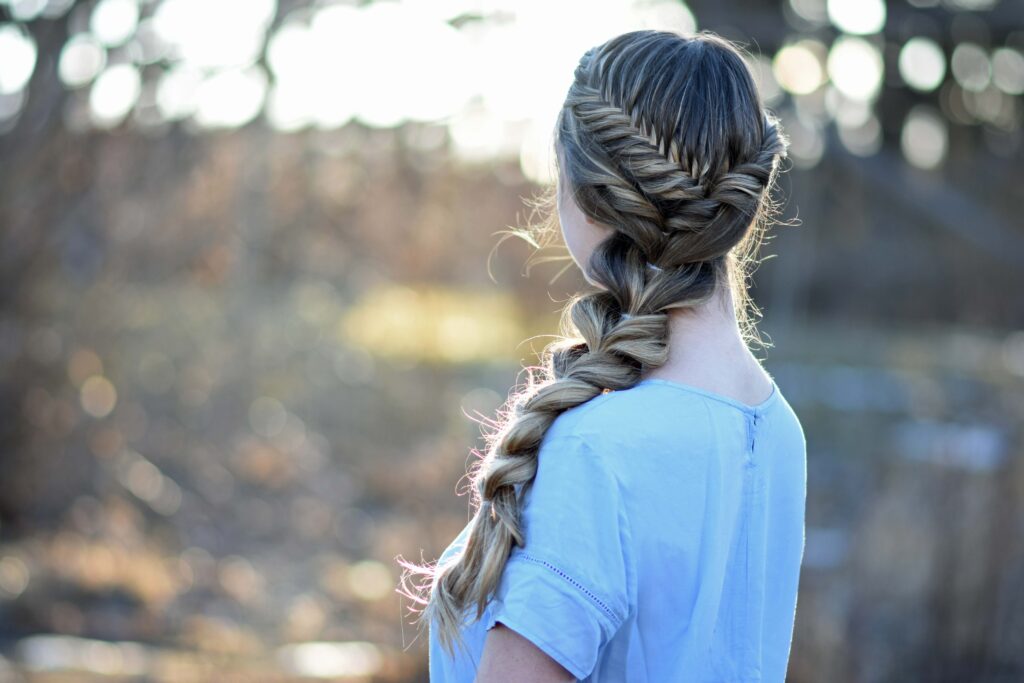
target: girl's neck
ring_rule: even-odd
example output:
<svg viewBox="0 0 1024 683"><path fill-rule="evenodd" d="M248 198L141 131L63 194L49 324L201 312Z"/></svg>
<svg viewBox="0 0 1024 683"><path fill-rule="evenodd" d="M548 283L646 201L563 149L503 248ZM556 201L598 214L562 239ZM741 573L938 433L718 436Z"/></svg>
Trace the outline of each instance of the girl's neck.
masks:
<svg viewBox="0 0 1024 683"><path fill-rule="evenodd" d="M669 312L669 359L664 365L651 371L648 376L659 377L701 387L734 397L749 404L753 404L766 397L770 390L770 379L743 339L735 313L731 289L724 287L707 303L694 309L674 309Z"/></svg>

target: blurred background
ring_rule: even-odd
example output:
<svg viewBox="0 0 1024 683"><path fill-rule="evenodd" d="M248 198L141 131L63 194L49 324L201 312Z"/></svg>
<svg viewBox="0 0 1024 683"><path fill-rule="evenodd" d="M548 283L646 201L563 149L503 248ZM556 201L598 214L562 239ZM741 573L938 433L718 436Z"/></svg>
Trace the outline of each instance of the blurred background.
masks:
<svg viewBox="0 0 1024 683"><path fill-rule="evenodd" d="M781 185L785 206L753 280L768 349L757 352L803 421L809 448L807 536L789 681L1024 681L1024 232L1020 203L1024 176L1024 4L1019 0L632 0L417 0L342 3L295 0L0 0L0 411L0 681L426 681L426 644L397 589L398 558L432 562L469 519L466 470L481 430L557 327L559 309L586 282L562 260L525 267L533 248L501 234L531 217L528 201L551 182L549 133L579 56L590 46L637 27L714 31L744 45L768 106L780 115L793 144Z"/></svg>

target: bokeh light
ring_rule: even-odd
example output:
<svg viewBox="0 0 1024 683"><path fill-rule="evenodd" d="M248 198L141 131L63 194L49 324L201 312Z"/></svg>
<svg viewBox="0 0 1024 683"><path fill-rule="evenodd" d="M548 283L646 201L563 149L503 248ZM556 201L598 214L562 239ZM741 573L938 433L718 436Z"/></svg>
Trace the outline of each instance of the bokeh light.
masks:
<svg viewBox="0 0 1024 683"><path fill-rule="evenodd" d="M883 75L883 62L879 49L866 39L848 36L840 36L833 44L829 52L827 63L827 71L834 85L845 95L853 99L869 101L877 97L881 87Z"/></svg>
<svg viewBox="0 0 1024 683"><path fill-rule="evenodd" d="M80 390L80 399L83 410L94 418L102 418L108 416L113 410L117 401L117 393L113 384L106 377L95 375L86 379Z"/></svg>
<svg viewBox="0 0 1024 683"><path fill-rule="evenodd" d="M31 576L30 571L26 563L21 557L9 555L0 559L0 595L9 600L16 598L28 587Z"/></svg>
<svg viewBox="0 0 1024 683"><path fill-rule="evenodd" d="M179 65L171 68L164 73L159 82L156 93L156 103L161 113L165 119L172 121L189 117L196 111L200 87L204 81L202 71L185 65Z"/></svg>
<svg viewBox="0 0 1024 683"><path fill-rule="evenodd" d="M870 156L875 154L882 148L882 125L876 116L870 115L864 121L854 124L840 124L837 130L839 138L845 148L853 154L860 156Z"/></svg>
<svg viewBox="0 0 1024 683"><path fill-rule="evenodd" d="M94 125L105 128L113 127L119 124L133 108L141 90L141 77L136 67L131 64L117 64L108 67L97 77L90 90L89 105Z"/></svg>
<svg viewBox="0 0 1024 683"><path fill-rule="evenodd" d="M169 45L172 53L179 59L195 67L210 69L232 67L244 68L254 63L263 49L266 28L270 25L277 8L276 0L221 0L211 3L200 0L164 0L157 6L153 19L153 28L159 39Z"/></svg>
<svg viewBox="0 0 1024 683"><path fill-rule="evenodd" d="M389 568L382 563L373 561L363 561L355 564L349 569L349 581L352 592L361 599L367 601L379 600L389 595L393 588L395 580Z"/></svg>
<svg viewBox="0 0 1024 683"><path fill-rule="evenodd" d="M14 24L0 24L0 95L16 93L22 90L30 79L35 68L37 53L35 41L25 30Z"/></svg>
<svg viewBox="0 0 1024 683"><path fill-rule="evenodd" d="M904 123L900 140L903 153L910 163L922 169L933 169L939 166L946 156L948 145L948 133L945 121L935 109L927 105L917 105L908 114Z"/></svg>
<svg viewBox="0 0 1024 683"><path fill-rule="evenodd" d="M914 37L907 41L900 51L898 63L900 74L906 83L915 89L924 92L932 91L940 85L945 77L946 67L945 56L940 46L931 39L923 37Z"/></svg>
<svg viewBox="0 0 1024 683"><path fill-rule="evenodd" d="M782 101L785 93L773 70L773 61L766 56L758 54L748 58L747 62L755 79L763 103L766 107L773 108ZM817 68L822 69L820 60ZM821 53L824 54L824 48Z"/></svg>
<svg viewBox="0 0 1024 683"><path fill-rule="evenodd" d="M823 25L829 22L826 0L789 0L789 5L793 11L800 19L813 25Z"/></svg>
<svg viewBox="0 0 1024 683"><path fill-rule="evenodd" d="M20 90L10 93L0 93L0 133L4 132L11 127L11 123L16 123L18 114L19 114L27 98L24 90Z"/></svg>
<svg viewBox="0 0 1024 683"><path fill-rule="evenodd" d="M449 290L442 288L416 289L395 286L367 291L365 298L355 303L339 323L339 331L348 342L373 351L376 356L428 358L450 362L466 362L474 358L489 358L521 333L521 317L514 302L503 296Z"/></svg>
<svg viewBox="0 0 1024 683"><path fill-rule="evenodd" d="M1024 55L1019 50L1009 47L1003 47L995 50L992 57L992 78L995 85L1008 95L1019 95L1024 94Z"/></svg>
<svg viewBox="0 0 1024 683"><path fill-rule="evenodd" d="M991 64L985 50L979 45L965 41L956 47L951 58L951 70L958 83L966 90L974 92L979 92L985 89L991 78Z"/></svg>
<svg viewBox="0 0 1024 683"><path fill-rule="evenodd" d="M370 642L358 641L342 643L314 642L284 646L277 652L277 659L286 670L300 676L330 679L347 678L366 678L377 674L383 665L383 658L377 647Z"/></svg>
<svg viewBox="0 0 1024 683"><path fill-rule="evenodd" d="M887 10L884 0L827 0L826 8L828 17L831 23L844 33L853 34L870 34L877 33L883 29L886 20Z"/></svg>
<svg viewBox="0 0 1024 683"><path fill-rule="evenodd" d="M70 87L79 87L90 83L106 66L106 51L96 38L92 34L82 33L71 37L62 49L58 66L58 72L62 81Z"/></svg>
<svg viewBox="0 0 1024 683"><path fill-rule="evenodd" d="M794 94L808 94L819 88L825 81L824 61L827 51L823 44L816 40L806 39L783 47L776 55L773 62L773 72L779 84L786 90Z"/></svg>
<svg viewBox="0 0 1024 683"><path fill-rule="evenodd" d="M139 9L136 0L100 0L94 7L90 21L90 27L92 34L96 36L99 42L108 47L116 47L127 41L135 32L139 18Z"/></svg>
<svg viewBox="0 0 1024 683"><path fill-rule="evenodd" d="M246 69L229 69L217 72L205 78L196 86L194 119L199 125L208 128L232 128L242 126L255 118L262 110L267 88L267 78L261 67L253 66Z"/></svg>
<svg viewBox="0 0 1024 683"><path fill-rule="evenodd" d="M793 113L786 110L783 114L783 123L790 137L790 146L789 153L793 160L794 167L807 169L812 168L820 162L826 150L823 124L818 120L800 111Z"/></svg>
<svg viewBox="0 0 1024 683"><path fill-rule="evenodd" d="M423 122L444 128L450 147L465 164L486 164L497 158L517 159L521 173L535 184L551 184L550 132L553 120L581 50L626 28L666 28L686 32L699 28L687 4L665 0L623 3L593 13L583 0L570 0L552 7L539 2L514 3L497 0L481 13L460 2L425 4L392 0L365 4L327 3L281 8L275 0L232 0L214 5L197 0L161 0L140 5L134 0L102 0L75 15L77 27L62 49L57 72L69 89L92 85L87 108L77 99L68 103L68 125L109 128L125 122L150 129L181 120L192 133L238 128L258 121L281 133L339 130L353 124L386 130ZM788 0L787 18L799 32L772 49L747 55L767 107L782 106L788 96L804 117L831 116L840 126L839 139L845 150L875 148L877 131L855 102L874 103L886 85L881 32L889 30L889 7L883 0ZM962 21L959 32L972 38L941 46L932 27L905 40L893 56L902 82L919 93L938 92L949 70L962 92L937 94L953 121L987 122L1012 133L1021 126L1013 117L1019 103L1003 98L1024 93L1024 58L1016 44L985 47L978 31L968 31ZM31 37L20 25L6 23L0 47L21 56L1 73L0 121L12 126L26 101L21 91L34 65ZM21 16L45 16L50 4L20 3ZM825 100L832 87L842 94L843 121ZM828 23L839 33L829 45L816 33ZM873 141L867 146L854 144L854 130ZM53 3L54 17L68 10ZM543 49L519 49L527 43ZM937 5L920 1L914 7Z"/></svg>

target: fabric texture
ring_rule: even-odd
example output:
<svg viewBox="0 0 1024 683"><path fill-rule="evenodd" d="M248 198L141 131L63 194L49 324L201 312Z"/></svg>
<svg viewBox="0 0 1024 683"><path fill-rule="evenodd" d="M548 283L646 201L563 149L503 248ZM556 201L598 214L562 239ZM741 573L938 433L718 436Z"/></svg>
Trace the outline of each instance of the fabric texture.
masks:
<svg viewBox="0 0 1024 683"><path fill-rule="evenodd" d="M511 550L498 588L479 621L467 617L462 628L466 646L451 657L441 647L432 627L429 639L429 670L432 683L471 683L475 678L488 631L499 621L532 642L580 680L624 683L784 681L790 652L805 534L806 442L800 421L774 381L771 396L755 407L700 388L650 377L629 389L606 393L559 415L541 442L536 479L525 493L522 519L526 544ZM461 549L471 526L467 524L439 558L441 565Z"/></svg>

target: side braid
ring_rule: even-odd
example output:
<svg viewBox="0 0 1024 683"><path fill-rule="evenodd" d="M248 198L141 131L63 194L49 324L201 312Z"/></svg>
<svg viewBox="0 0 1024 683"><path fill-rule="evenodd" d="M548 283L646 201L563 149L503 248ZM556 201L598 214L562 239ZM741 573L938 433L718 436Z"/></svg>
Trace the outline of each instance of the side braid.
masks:
<svg viewBox="0 0 1024 683"><path fill-rule="evenodd" d="M721 286L733 286L728 262L742 246L750 246L751 220L764 212L763 196L773 180L778 158L785 155L787 143L774 118L762 109L753 79L735 46L709 32L686 37L669 31L644 30L623 34L584 53L556 125L556 140L564 151L566 179L581 210L615 229L593 249L587 268L603 289L574 297L562 312L559 340L549 345L541 355L540 377L534 376L507 402L493 432L486 434L487 452L470 471L475 511L463 546L442 564L430 567L401 562L412 573L428 576L429 582L401 592L423 606L420 624L434 623L441 645L453 656L455 642L463 642L464 616L475 605L478 620L499 583L511 549L528 543L520 520L524 497L536 477L540 447L549 428L561 414L605 392L629 388L668 359L669 311L695 307L709 300ZM747 301L742 290L735 300Z"/></svg>
<svg viewBox="0 0 1024 683"><path fill-rule="evenodd" d="M510 419L502 431L487 436L490 446L487 454L473 470L473 488L478 506L466 544L455 560L438 569L433 587L436 599L427 606L440 626L440 639L451 650L456 639L462 641L459 629L447 630L443 627L459 625L465 609L475 604L477 620L481 617L512 547L526 545L520 515L523 497L536 476L539 449L544 434L560 413L589 401L607 389L622 389L636 384L642 367L663 365L667 357L667 322L664 316L640 316L621 323L616 302L604 291L575 297L563 314L562 326L578 329L581 336L553 344L545 352L545 367L553 379L528 385L511 403Z"/></svg>

